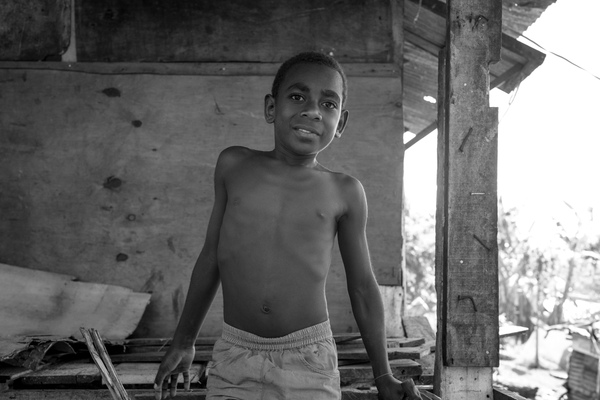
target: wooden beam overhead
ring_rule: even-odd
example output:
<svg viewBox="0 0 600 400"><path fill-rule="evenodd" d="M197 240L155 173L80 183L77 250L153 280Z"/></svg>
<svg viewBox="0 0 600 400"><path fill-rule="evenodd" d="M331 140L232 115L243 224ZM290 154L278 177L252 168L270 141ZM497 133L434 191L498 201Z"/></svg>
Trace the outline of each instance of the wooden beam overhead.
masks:
<svg viewBox="0 0 600 400"><path fill-rule="evenodd" d="M74 72L103 75L155 75L194 76L274 76L281 63L238 62L172 63L138 63L130 62L104 63L78 62L74 63L60 62L0 62L0 70L11 70L15 69L28 70L40 70ZM399 78L401 74L400 66L392 63L343 63L343 68L348 77L364 77Z"/></svg>

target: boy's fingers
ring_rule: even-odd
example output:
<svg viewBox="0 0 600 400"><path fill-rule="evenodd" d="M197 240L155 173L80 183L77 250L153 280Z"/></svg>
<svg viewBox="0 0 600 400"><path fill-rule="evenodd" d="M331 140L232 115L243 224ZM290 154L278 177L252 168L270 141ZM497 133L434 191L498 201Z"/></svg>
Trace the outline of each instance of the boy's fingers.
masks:
<svg viewBox="0 0 600 400"><path fill-rule="evenodd" d="M182 374L184 379L184 388L186 391L190 391L190 375L189 370L185 370Z"/></svg>
<svg viewBox="0 0 600 400"><path fill-rule="evenodd" d="M169 384L168 377L168 375L164 380L162 384L162 392L161 390L162 399L166 399L167 397L167 392Z"/></svg>
<svg viewBox="0 0 600 400"><path fill-rule="evenodd" d="M161 364L158 371L154 381L154 394L155 400L160 400L162 399L163 391L163 387L167 380L166 376L165 378L166 372Z"/></svg>
<svg viewBox="0 0 600 400"><path fill-rule="evenodd" d="M154 383L154 396L155 400L161 400L162 394L162 383Z"/></svg>
<svg viewBox="0 0 600 400"><path fill-rule="evenodd" d="M408 380L402 382L402 386L404 389L406 393L408 399L422 399L422 398L412 379L408 379Z"/></svg>
<svg viewBox="0 0 600 400"><path fill-rule="evenodd" d="M172 398L175 397L177 389L177 385L178 375L176 372L175 374L171 374L170 385L170 395Z"/></svg>

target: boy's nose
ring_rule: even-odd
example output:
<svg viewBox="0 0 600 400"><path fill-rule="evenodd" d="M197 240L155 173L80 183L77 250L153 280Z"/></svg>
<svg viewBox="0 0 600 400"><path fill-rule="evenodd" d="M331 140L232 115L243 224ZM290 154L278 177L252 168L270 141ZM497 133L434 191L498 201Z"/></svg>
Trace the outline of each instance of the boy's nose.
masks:
<svg viewBox="0 0 600 400"><path fill-rule="evenodd" d="M306 104L306 107L301 113L302 116L307 117L312 119L321 120L322 116L319 109L317 105L311 102L310 102Z"/></svg>

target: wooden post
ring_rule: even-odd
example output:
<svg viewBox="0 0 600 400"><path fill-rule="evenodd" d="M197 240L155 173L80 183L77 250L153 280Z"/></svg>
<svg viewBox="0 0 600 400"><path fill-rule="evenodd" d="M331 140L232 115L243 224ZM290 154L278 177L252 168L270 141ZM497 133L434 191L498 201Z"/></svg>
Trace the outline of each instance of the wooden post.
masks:
<svg viewBox="0 0 600 400"><path fill-rule="evenodd" d="M438 298L438 349L436 358L435 391L444 400L465 399L493 399L492 368L498 365L498 294L497 205L497 109L489 108L489 64L499 60L501 45L501 0L448 0L446 48L440 53L440 93L438 139L438 184L436 230L436 282Z"/></svg>

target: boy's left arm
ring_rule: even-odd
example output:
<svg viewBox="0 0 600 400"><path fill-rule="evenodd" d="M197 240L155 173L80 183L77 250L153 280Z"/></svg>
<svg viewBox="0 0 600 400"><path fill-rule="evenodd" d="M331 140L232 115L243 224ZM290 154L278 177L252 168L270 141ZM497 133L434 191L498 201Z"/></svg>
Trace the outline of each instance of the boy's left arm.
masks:
<svg viewBox="0 0 600 400"><path fill-rule="evenodd" d="M345 212L338 222L338 236L339 246L347 278L347 286L353 312L372 366L376 385L381 399L422 399L412 380L401 382L393 377L388 359L385 331L384 308L377 282L371 265L366 235L367 205L364 190L360 182L352 178L344 188L344 196L347 204Z"/></svg>

